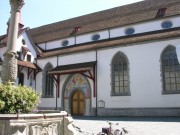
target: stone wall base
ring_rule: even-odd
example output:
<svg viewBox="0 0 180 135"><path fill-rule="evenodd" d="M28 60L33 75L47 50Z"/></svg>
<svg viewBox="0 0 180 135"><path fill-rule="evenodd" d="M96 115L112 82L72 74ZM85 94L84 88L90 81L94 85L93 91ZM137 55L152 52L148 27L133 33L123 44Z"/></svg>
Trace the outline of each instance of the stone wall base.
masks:
<svg viewBox="0 0 180 135"><path fill-rule="evenodd" d="M180 108L98 108L98 116L180 116Z"/></svg>

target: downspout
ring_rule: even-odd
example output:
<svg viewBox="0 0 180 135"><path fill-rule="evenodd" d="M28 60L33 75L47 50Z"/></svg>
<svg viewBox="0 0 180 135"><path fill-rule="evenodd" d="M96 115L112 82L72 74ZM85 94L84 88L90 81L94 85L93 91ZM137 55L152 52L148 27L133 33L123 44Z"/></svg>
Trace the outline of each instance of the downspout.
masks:
<svg viewBox="0 0 180 135"><path fill-rule="evenodd" d="M96 87L95 85L96 89L96 116L98 116L98 111L97 108L98 110L98 106L97 103L98 105L98 100L97 95L98 97L97 86L97 49L96 51L96 60L95 73L95 79Z"/></svg>
<svg viewBox="0 0 180 135"><path fill-rule="evenodd" d="M35 92L36 90L36 78L34 73L35 85ZM37 59L35 59L36 61L35 60L37 66ZM36 55L36 57L37 57L37 56ZM34 72L35 72L35 71L34 70Z"/></svg>
<svg viewBox="0 0 180 135"><path fill-rule="evenodd" d="M56 86L56 111L57 109L57 98L58 94L57 96L58 92L58 86L59 82L55 82L57 83ZM57 67L58 65L58 54L57 56ZM59 77L57 74L57 81L59 81L58 77Z"/></svg>

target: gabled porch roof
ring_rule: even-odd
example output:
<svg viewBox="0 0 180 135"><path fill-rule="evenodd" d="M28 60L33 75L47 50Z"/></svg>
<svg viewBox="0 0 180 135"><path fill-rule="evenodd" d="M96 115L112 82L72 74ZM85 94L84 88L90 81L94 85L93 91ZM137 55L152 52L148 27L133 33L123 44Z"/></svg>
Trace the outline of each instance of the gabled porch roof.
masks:
<svg viewBox="0 0 180 135"><path fill-rule="evenodd" d="M95 65L96 65L97 62L96 61L92 61L92 62L81 63L73 64L68 65L58 66L48 72L48 74L57 75L67 74L78 73L82 73L88 71Z"/></svg>

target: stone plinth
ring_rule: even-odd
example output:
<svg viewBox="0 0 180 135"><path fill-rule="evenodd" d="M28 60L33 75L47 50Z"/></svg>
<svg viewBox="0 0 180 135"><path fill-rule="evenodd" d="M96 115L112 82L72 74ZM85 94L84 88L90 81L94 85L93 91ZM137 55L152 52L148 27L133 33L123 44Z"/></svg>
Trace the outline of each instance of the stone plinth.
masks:
<svg viewBox="0 0 180 135"><path fill-rule="evenodd" d="M72 125L72 118L68 116L66 112L62 112L58 113L52 113L28 114L1 114L0 117L0 135L75 135L75 131Z"/></svg>

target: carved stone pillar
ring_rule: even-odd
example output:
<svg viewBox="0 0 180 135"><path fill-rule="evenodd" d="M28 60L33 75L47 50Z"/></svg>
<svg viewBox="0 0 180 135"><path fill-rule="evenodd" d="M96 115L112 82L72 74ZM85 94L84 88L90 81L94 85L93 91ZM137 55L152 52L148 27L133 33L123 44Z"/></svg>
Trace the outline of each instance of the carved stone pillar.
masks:
<svg viewBox="0 0 180 135"><path fill-rule="evenodd" d="M10 26L8 34L7 47L6 51L4 55L4 61L2 65L2 82L5 83L9 82L14 84L17 77L17 51L16 49L17 45L18 29L19 13L21 9L24 4L24 0L10 0L11 9L11 13Z"/></svg>

